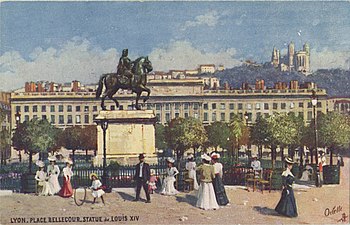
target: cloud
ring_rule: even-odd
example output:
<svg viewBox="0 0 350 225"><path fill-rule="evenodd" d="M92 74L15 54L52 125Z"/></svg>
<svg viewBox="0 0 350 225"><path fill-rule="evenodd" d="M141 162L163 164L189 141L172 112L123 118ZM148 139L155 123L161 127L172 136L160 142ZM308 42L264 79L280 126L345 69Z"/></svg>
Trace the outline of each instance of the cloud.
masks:
<svg viewBox="0 0 350 225"><path fill-rule="evenodd" d="M323 69L335 68L346 69L350 69L350 50L338 51L333 51L331 50L325 49L323 50L318 52L315 50L311 50L310 57L312 70Z"/></svg>
<svg viewBox="0 0 350 225"><path fill-rule="evenodd" d="M150 60L151 60L155 70L166 71L170 69L196 69L199 64L208 64L208 63L217 65L222 64L226 67L232 67L240 64L239 60L235 58L236 50L232 48L221 50L217 52L205 52L200 49L195 48L190 42L186 41L172 41L166 46L160 47L153 50L149 55Z"/></svg>
<svg viewBox="0 0 350 225"><path fill-rule="evenodd" d="M213 27L217 24L219 20L219 16L217 12L215 11L211 11L207 13L202 15L196 16L194 20L190 21L186 21L181 30L185 30L188 28L194 27L202 25L207 25L205 26Z"/></svg>
<svg viewBox="0 0 350 225"><path fill-rule="evenodd" d="M118 59L117 55L117 50L113 48L105 50L94 46L87 40L78 37L68 41L58 49L52 47L45 49L38 47L29 55L29 59L24 59L17 51L7 52L0 56L0 90L9 90L22 87L26 81L36 81L41 80L59 82L69 82L73 80L79 80L84 83L93 83L97 82L101 74L111 72L115 72Z"/></svg>

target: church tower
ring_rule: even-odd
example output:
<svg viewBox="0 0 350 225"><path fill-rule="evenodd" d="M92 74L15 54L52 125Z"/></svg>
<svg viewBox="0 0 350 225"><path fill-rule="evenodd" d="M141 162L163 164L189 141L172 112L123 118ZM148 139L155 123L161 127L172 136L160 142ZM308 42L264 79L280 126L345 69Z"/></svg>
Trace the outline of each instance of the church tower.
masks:
<svg viewBox="0 0 350 225"><path fill-rule="evenodd" d="M294 44L292 41L288 46L288 62L289 72L293 71L294 69L294 56L295 52L294 48Z"/></svg>
<svg viewBox="0 0 350 225"><path fill-rule="evenodd" d="M277 50L274 46L271 59L271 64L276 68L278 68L280 61L280 55L279 50Z"/></svg>
<svg viewBox="0 0 350 225"><path fill-rule="evenodd" d="M303 46L303 51L306 53L304 65L304 68L306 72L310 72L310 47L308 43L306 42Z"/></svg>

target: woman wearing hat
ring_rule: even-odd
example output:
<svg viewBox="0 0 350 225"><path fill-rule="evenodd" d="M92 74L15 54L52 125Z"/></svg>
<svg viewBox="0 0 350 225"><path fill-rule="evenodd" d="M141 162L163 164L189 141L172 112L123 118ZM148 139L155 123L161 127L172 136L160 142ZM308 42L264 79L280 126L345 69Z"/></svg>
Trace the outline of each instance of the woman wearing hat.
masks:
<svg viewBox="0 0 350 225"><path fill-rule="evenodd" d="M174 168L174 164L175 160L173 158L169 157L167 159L167 164L166 175L168 175L164 178L162 190L160 193L164 195L175 195L179 193L176 189L175 190L174 184L176 180L175 176L179 173L179 172L175 166Z"/></svg>
<svg viewBox="0 0 350 225"><path fill-rule="evenodd" d="M187 156L188 162L187 161L185 167L188 172L188 177L192 179L193 179L194 185L193 187L195 191L199 189L198 181L197 183L196 170L196 163L192 154L191 154Z"/></svg>
<svg viewBox="0 0 350 225"><path fill-rule="evenodd" d="M212 181L215 177L215 174L213 165L210 165L211 157L205 154L201 156L203 164L202 164L195 169L200 172L200 184L198 193L197 197L198 199L196 205L198 207L205 210L215 209L219 209L219 206L217 202L213 186Z"/></svg>
<svg viewBox="0 0 350 225"><path fill-rule="evenodd" d="M282 182L283 186L282 195L280 200L277 205L275 209L278 213L289 217L296 217L298 216L297 212L297 208L293 190L292 185L295 179L293 173L292 175L291 170L293 165L293 161L291 158L287 157L285 161L287 165L287 169L282 173Z"/></svg>
<svg viewBox="0 0 350 225"><path fill-rule="evenodd" d="M94 197L93 204L96 202L96 198L102 197L101 198L104 205L105 203L103 197L103 196L105 193L103 189L103 187L101 181L99 179L97 174L95 173L91 173L90 176L91 181L92 179L92 184L90 188L92 189L92 196Z"/></svg>
<svg viewBox="0 0 350 225"><path fill-rule="evenodd" d="M219 162L220 154L216 153L213 153L211 156L212 162L213 162L215 177L213 181L213 185L216 197L217 203L222 206L228 205L229 201L226 194L223 182L222 183L223 169L223 165Z"/></svg>
<svg viewBox="0 0 350 225"><path fill-rule="evenodd" d="M39 168L39 169L36 173L35 178L38 182L38 194L41 195L45 196L49 195L53 195L49 184L48 182L48 178L47 174L44 170L45 165L43 161L37 161L36 164Z"/></svg>
<svg viewBox="0 0 350 225"><path fill-rule="evenodd" d="M50 161L50 165L48 165L47 170L47 172L49 176L49 180L48 180L51 190L53 194L57 194L60 190L61 188L58 179L59 173L60 175L60 170L58 166L58 165L55 164L56 160L56 158L55 156L51 156L47 159Z"/></svg>
<svg viewBox="0 0 350 225"><path fill-rule="evenodd" d="M71 184L71 178L73 175L73 173L71 167L73 163L71 160L67 160L66 162L66 166L63 170L63 176L64 180L63 182L63 186L59 193L59 194L61 197L65 197L67 198L72 196L73 194L73 190Z"/></svg>

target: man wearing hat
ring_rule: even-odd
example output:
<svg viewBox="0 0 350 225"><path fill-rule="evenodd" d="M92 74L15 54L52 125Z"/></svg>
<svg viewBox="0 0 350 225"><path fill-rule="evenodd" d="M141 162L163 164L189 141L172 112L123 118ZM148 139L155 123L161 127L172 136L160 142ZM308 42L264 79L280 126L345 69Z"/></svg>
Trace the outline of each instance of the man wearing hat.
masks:
<svg viewBox="0 0 350 225"><path fill-rule="evenodd" d="M139 161L140 161L136 166L136 170L135 174L134 179L136 182L136 198L132 201L139 201L140 199L140 194L141 188L142 186L144 190L146 195L147 200L146 203L150 203L150 195L148 189L148 184L150 177L150 169L149 164L145 163L144 161L145 157L144 154L140 154L139 157Z"/></svg>

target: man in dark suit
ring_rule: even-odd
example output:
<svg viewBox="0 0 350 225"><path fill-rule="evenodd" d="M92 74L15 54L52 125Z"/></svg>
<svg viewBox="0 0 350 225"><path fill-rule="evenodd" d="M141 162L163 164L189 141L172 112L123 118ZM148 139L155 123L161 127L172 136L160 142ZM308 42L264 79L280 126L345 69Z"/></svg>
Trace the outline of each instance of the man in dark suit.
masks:
<svg viewBox="0 0 350 225"><path fill-rule="evenodd" d="M136 198L132 201L139 201L140 199L140 195L141 187L143 186L146 196L147 200L146 203L150 203L150 195L148 191L148 182L150 178L150 169L149 164L145 163L144 160L145 157L144 154L140 154L139 157L139 161L140 161L136 166L136 171L134 179L135 180L137 185L136 192Z"/></svg>

